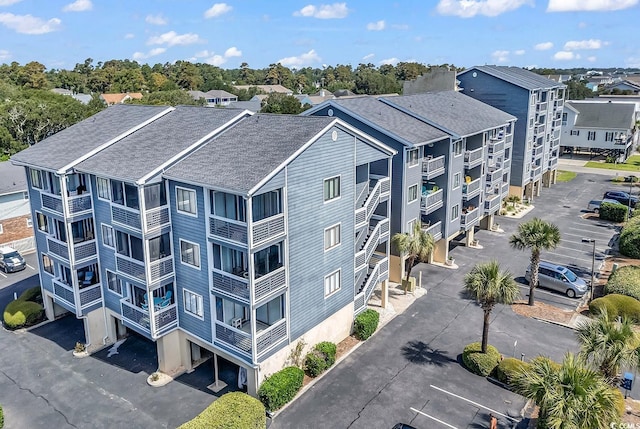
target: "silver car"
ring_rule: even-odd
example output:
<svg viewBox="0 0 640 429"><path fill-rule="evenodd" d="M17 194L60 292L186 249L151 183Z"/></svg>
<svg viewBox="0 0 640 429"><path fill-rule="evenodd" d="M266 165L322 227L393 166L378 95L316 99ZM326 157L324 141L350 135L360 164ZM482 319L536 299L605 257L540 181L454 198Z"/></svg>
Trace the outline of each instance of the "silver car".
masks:
<svg viewBox="0 0 640 429"><path fill-rule="evenodd" d="M572 298L582 296L587 292L588 286L586 282L580 278L568 268L544 261L541 261L539 266L538 279L538 286L563 293ZM525 278L529 283L531 279L531 266L529 266L525 274Z"/></svg>

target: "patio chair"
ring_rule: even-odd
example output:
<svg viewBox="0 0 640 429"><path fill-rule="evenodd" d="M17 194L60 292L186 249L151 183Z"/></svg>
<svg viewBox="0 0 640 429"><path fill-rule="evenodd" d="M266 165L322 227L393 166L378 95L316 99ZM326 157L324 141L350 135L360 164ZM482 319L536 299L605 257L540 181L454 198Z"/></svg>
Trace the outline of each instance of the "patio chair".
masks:
<svg viewBox="0 0 640 429"><path fill-rule="evenodd" d="M171 290L168 290L159 305L160 308L163 308L168 306L171 304L172 292Z"/></svg>
<svg viewBox="0 0 640 429"><path fill-rule="evenodd" d="M93 281L95 275L93 271L87 271L82 282L82 285L86 286L87 285L91 285Z"/></svg>
<svg viewBox="0 0 640 429"><path fill-rule="evenodd" d="M143 297L143 301L140 307L144 310L148 310L148 295L146 292Z"/></svg>

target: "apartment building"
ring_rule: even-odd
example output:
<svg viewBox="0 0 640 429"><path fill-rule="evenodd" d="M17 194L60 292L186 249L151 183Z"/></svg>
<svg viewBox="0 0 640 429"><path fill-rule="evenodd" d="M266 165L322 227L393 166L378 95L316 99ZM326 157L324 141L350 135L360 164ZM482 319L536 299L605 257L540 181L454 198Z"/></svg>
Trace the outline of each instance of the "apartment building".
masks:
<svg viewBox="0 0 640 429"><path fill-rule="evenodd" d="M13 247L21 251L25 251L33 249L33 234L32 219L29 206L29 197L24 169L13 165L9 162L0 162L0 247L5 246Z"/></svg>
<svg viewBox="0 0 640 429"><path fill-rule="evenodd" d="M556 182L558 161L560 148L561 126L566 85L552 80L527 70L516 67L486 65L472 67L458 74L457 78L462 92L466 95L481 101L510 114L517 118L513 134L513 150L510 185L510 193L523 198L532 198L540 195L541 186L549 186Z"/></svg>
<svg viewBox="0 0 640 429"><path fill-rule="evenodd" d="M302 114L337 117L373 136L398 151L392 162L391 234L412 232L415 221L420 223L437 240L433 258L437 262L444 262L448 259L450 242L462 236L468 245L474 242L474 227L491 228L504 196L508 195L514 121L515 117L455 91L443 91L404 96L384 97L364 97L331 100L307 111ZM403 262L398 255L391 255L391 280L399 281L403 272Z"/></svg>
<svg viewBox="0 0 640 429"><path fill-rule="evenodd" d="M354 316L364 308L375 287L386 282L388 275L391 158L395 151L337 118L261 115L234 109L117 105L54 135L14 156L11 162L26 167L33 219L37 219L36 238L45 307L49 319L69 311L84 320L86 341L92 351L134 332L147 338L157 348L159 371L174 375L190 370L206 355L218 356L246 370L248 391L254 395L263 377L282 368L292 346L302 335L309 345L325 340L338 342L349 334Z"/></svg>

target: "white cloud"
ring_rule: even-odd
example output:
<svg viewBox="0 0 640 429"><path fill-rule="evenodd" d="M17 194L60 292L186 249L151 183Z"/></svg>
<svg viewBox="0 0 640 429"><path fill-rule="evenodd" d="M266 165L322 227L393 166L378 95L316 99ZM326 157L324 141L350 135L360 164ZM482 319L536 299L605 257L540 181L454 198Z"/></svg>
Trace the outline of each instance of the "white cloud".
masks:
<svg viewBox="0 0 640 429"><path fill-rule="evenodd" d="M53 18L47 21L40 18L34 17L31 15L16 15L9 13L0 13L0 23L13 30L19 33L35 35L44 34L59 30L61 25L61 20L57 18Z"/></svg>
<svg viewBox="0 0 640 429"><path fill-rule="evenodd" d="M0 0L0 6L8 6L19 2L23 0Z"/></svg>
<svg viewBox="0 0 640 429"><path fill-rule="evenodd" d="M521 50L523 49L514 51L514 55L516 55L520 56L525 54L525 50Z"/></svg>
<svg viewBox="0 0 640 429"><path fill-rule="evenodd" d="M639 0L549 0L547 12L559 12L582 11L613 11L631 8L637 4Z"/></svg>
<svg viewBox="0 0 640 429"><path fill-rule="evenodd" d="M147 15L145 19L145 22L152 25L166 25L168 22L168 20L160 14L156 15Z"/></svg>
<svg viewBox="0 0 640 429"><path fill-rule="evenodd" d="M216 54L207 50L200 51L195 54L192 60L195 61L199 59L208 64L216 66L220 66L227 62L229 58L234 57L240 57L243 53L235 47L230 47L225 51L224 55Z"/></svg>
<svg viewBox="0 0 640 429"><path fill-rule="evenodd" d="M366 29L372 31L380 31L385 29L385 21L383 20L378 20L380 21L369 23L367 24Z"/></svg>
<svg viewBox="0 0 640 429"><path fill-rule="evenodd" d="M289 67L301 67L308 66L319 63L322 60L313 48L309 52L296 56L282 58L277 62L284 66Z"/></svg>
<svg viewBox="0 0 640 429"><path fill-rule="evenodd" d="M11 53L9 51L5 50L0 50L0 61L3 61L8 59L11 57Z"/></svg>
<svg viewBox="0 0 640 429"><path fill-rule="evenodd" d="M556 60L564 61L569 60L574 60L580 59L580 55L575 53L571 51L559 51L554 54L553 58Z"/></svg>
<svg viewBox="0 0 640 429"><path fill-rule="evenodd" d="M590 40L574 41L570 41L566 42L564 46L564 50L588 50L599 49L608 44L607 42L603 42L597 39L588 39Z"/></svg>
<svg viewBox="0 0 640 429"><path fill-rule="evenodd" d="M366 55L361 59L364 60L366 60L364 61L371 59L376 55L372 53L370 53Z"/></svg>
<svg viewBox="0 0 640 429"><path fill-rule="evenodd" d="M331 5L322 5L318 6L312 5L308 5L297 11L293 15L295 16L312 17L320 19L339 19L347 17L349 11L345 3L335 3Z"/></svg>
<svg viewBox="0 0 640 429"><path fill-rule="evenodd" d="M384 59L379 62L380 65L395 65L401 60L397 59L399 58L394 57L390 58Z"/></svg>
<svg viewBox="0 0 640 429"><path fill-rule="evenodd" d="M169 46L182 45L188 45L203 42L197 34L193 33L188 33L180 35L174 31L170 31L159 36L151 37L147 42L148 45L160 44L165 44Z"/></svg>
<svg viewBox="0 0 640 429"><path fill-rule="evenodd" d="M451 15L463 18L469 18L478 15L482 15L492 17L517 9L524 5L534 6L534 0L440 0L436 8L437 12L443 15Z"/></svg>
<svg viewBox="0 0 640 429"><path fill-rule="evenodd" d="M496 50L498 51L494 51L491 55L494 60L499 63L507 62L509 61L509 57L510 51L506 50Z"/></svg>
<svg viewBox="0 0 640 429"><path fill-rule="evenodd" d="M235 47L230 47L225 51L224 55L226 58L235 57L241 57L242 55L242 51L239 50Z"/></svg>
<svg viewBox="0 0 640 429"><path fill-rule="evenodd" d="M591 62L595 62L597 59L598 58L594 56L590 56L586 58L587 60L587 61Z"/></svg>
<svg viewBox="0 0 640 429"><path fill-rule="evenodd" d="M553 44L552 42L542 42L544 43L539 43L535 45L534 46L534 50L538 50L541 51L552 49L554 45Z"/></svg>
<svg viewBox="0 0 640 429"><path fill-rule="evenodd" d="M212 6L212 7L205 11L204 16L206 18L214 18L222 15L231 11L233 8L225 3L217 3Z"/></svg>
<svg viewBox="0 0 640 429"><path fill-rule="evenodd" d="M64 12L77 12L88 11L92 9L93 5L91 1L92 0L76 0L76 1L65 6L63 9Z"/></svg>
<svg viewBox="0 0 640 429"><path fill-rule="evenodd" d="M125 34L124 38L127 39L131 39L135 38L135 34L131 33L126 33L128 34Z"/></svg>
<svg viewBox="0 0 640 429"><path fill-rule="evenodd" d="M162 53L166 52L166 48L165 48L159 47L161 48L155 48L146 53L140 52L135 52L131 57L135 60L145 59L162 54Z"/></svg>

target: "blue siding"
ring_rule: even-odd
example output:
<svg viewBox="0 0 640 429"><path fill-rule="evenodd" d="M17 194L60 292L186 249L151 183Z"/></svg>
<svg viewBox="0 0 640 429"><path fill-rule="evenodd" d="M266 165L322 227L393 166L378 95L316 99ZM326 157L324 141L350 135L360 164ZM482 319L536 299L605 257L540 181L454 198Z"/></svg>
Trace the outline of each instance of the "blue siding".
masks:
<svg viewBox="0 0 640 429"><path fill-rule="evenodd" d="M460 183L462 184L464 177L464 139L463 142L463 149L461 155L454 155L454 142L450 143L449 161L447 175L448 185L445 190L445 214L446 218L445 227L445 234L448 237L460 230L460 215L462 212L462 188L461 184L458 188L453 189L453 178L455 174L459 172L461 175L461 179ZM457 219L451 220L451 211L453 206L459 205L459 214Z"/></svg>
<svg viewBox="0 0 640 429"><path fill-rule="evenodd" d="M54 277L47 273L42 268L42 254L47 252L48 246L47 248L46 234L38 230L37 225L36 211L40 212L46 215L49 214L42 211L40 192L31 186L31 178L29 173L29 169L25 167L25 170L27 178L27 191L29 194L29 199L32 218L35 226L34 231L35 229L34 235L40 270L39 274L41 285L43 289L53 293L53 287L52 280Z"/></svg>
<svg viewBox="0 0 640 429"><path fill-rule="evenodd" d="M399 158L404 157L403 167L405 180L404 181L402 205L404 214L402 219L403 223L400 230L402 232L409 232L408 230L407 223L414 219L421 221L421 203L422 181L422 160L420 157L418 164L413 166L409 166L407 153L399 152L394 158ZM408 202L408 190L412 185L417 185L418 189L418 199L412 202ZM395 212L392 216L398 216ZM394 204L392 204L392 209L393 211Z"/></svg>
<svg viewBox="0 0 640 429"><path fill-rule="evenodd" d="M171 211L174 262L176 278L175 287L176 298L179 314L179 326L186 331L208 342L212 342L212 325L214 317L212 316L210 303L212 298L209 286L208 245L207 240L207 215L205 205L205 191L201 187L169 181L169 200ZM177 212L176 195L175 190L176 186L196 190L197 206L197 217L190 216ZM180 239L199 244L201 265L199 269L181 263ZM183 292L185 288L194 293L203 295L204 321L184 311L184 299Z"/></svg>
<svg viewBox="0 0 640 429"><path fill-rule="evenodd" d="M374 147L366 143L359 139L357 139L356 148L356 164L358 165L365 164L376 161L380 158L380 151Z"/></svg>

